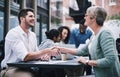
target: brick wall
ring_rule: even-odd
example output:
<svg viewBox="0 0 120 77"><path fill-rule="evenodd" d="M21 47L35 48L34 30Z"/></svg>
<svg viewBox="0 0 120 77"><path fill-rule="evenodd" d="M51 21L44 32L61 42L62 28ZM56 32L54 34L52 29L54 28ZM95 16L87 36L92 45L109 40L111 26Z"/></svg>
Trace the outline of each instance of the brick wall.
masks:
<svg viewBox="0 0 120 77"><path fill-rule="evenodd" d="M95 5L102 6L106 9L109 16L113 15L120 14L120 0L116 0L116 4L115 5L111 5L109 4L109 0L103 0L103 1L102 3L102 0L95 0ZM104 5L103 3L104 2Z"/></svg>

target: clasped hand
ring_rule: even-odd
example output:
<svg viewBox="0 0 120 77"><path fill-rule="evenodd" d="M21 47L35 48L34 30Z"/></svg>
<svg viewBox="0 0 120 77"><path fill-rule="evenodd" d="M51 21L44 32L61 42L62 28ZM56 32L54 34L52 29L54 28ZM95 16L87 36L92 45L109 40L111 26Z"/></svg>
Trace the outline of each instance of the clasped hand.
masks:
<svg viewBox="0 0 120 77"><path fill-rule="evenodd" d="M49 52L45 54L40 57L41 60L45 61L49 61L51 58L51 56L56 56L60 54L60 52L58 48L56 47L52 47L47 49L48 51Z"/></svg>

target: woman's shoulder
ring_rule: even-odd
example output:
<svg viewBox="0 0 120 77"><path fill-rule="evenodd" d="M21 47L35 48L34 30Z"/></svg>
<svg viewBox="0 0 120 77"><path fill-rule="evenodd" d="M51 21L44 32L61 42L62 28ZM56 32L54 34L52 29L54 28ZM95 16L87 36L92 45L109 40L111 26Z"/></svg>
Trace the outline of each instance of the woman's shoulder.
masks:
<svg viewBox="0 0 120 77"><path fill-rule="evenodd" d="M113 38L113 34L112 33L109 29L103 28L100 33L103 37L106 36L112 36Z"/></svg>
<svg viewBox="0 0 120 77"><path fill-rule="evenodd" d="M98 40L106 41L107 39L107 41L110 40L115 40L113 35L111 31L107 29L104 29L104 28L99 32L98 36Z"/></svg>
<svg viewBox="0 0 120 77"><path fill-rule="evenodd" d="M43 43L46 44L53 44L54 42L52 40L48 39L45 40L40 43L43 44Z"/></svg>

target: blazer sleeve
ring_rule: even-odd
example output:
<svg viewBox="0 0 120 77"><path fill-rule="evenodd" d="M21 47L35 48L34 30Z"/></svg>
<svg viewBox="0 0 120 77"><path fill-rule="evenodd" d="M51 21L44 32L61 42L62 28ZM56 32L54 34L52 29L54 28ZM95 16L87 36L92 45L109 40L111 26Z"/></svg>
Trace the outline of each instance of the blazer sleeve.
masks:
<svg viewBox="0 0 120 77"><path fill-rule="evenodd" d="M86 44L86 45L79 49L77 49L77 56L88 56L89 55L88 48L88 44Z"/></svg>
<svg viewBox="0 0 120 77"><path fill-rule="evenodd" d="M98 38L99 43L101 50L101 55L102 53L104 57L97 60L98 67L111 67L112 63L113 65L116 59L116 54L117 56L116 50L115 41L112 35L109 31L102 31Z"/></svg>

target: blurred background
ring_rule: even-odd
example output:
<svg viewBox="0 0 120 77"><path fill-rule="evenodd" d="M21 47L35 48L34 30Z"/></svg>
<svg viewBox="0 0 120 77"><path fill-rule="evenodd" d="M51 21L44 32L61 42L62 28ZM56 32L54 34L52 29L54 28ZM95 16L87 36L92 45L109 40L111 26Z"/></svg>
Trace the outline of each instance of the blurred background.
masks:
<svg viewBox="0 0 120 77"><path fill-rule="evenodd" d="M5 37L8 31L14 27L19 25L18 22L17 16L20 9L25 8L33 8L35 13L36 19L35 27L31 28L33 32L34 30L35 34L36 32L38 44L42 43L40 42L46 39L45 35L45 31L50 30L48 29L56 28L60 26L67 26L70 28L76 27L84 17L86 10L89 6L96 5L104 7L107 11L108 12L108 16L107 20L105 24L109 25L109 27L113 32L115 34L115 38L118 38L120 33L120 0L0 0L0 40L3 40Z"/></svg>

